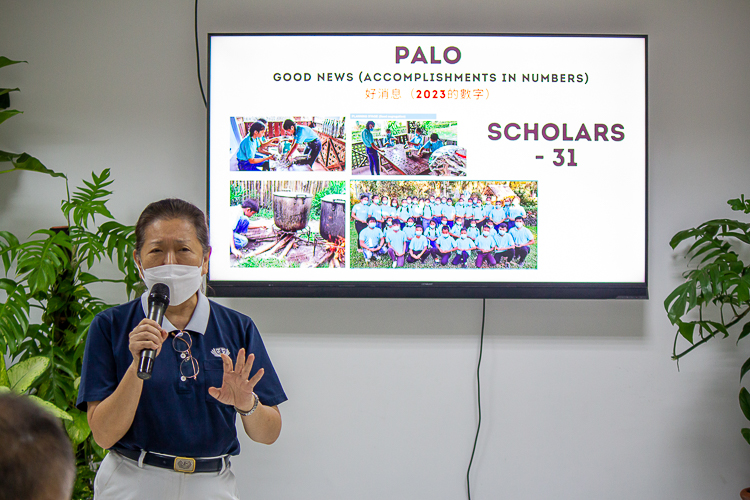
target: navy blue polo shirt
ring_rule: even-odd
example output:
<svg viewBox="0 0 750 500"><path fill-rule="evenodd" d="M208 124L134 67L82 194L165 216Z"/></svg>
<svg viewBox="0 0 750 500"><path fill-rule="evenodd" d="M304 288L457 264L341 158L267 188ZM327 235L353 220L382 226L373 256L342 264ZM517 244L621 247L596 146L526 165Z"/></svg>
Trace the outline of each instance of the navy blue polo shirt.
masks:
<svg viewBox="0 0 750 500"><path fill-rule="evenodd" d="M132 426L116 445L131 450L144 450L171 455L193 457L208 457L239 454L240 448L235 425L236 413L233 407L219 402L208 393L208 387L221 387L223 376L222 352L229 355L235 364L240 347L255 355L251 377L262 367L265 373L254 389L261 403L268 406L278 405L287 399L255 324L248 316L208 300L203 294L199 293L199 302L186 329L192 339L192 355L198 362L200 371L196 379L181 380L179 365L182 360L172 344L174 339L172 335L165 341L155 362L151 379L145 381ZM145 317L145 297L111 308L97 315L91 324L85 349L77 406L82 412L87 410L87 401L102 401L114 392L133 360L129 346L129 334ZM162 326L168 332L176 330L165 317Z"/></svg>

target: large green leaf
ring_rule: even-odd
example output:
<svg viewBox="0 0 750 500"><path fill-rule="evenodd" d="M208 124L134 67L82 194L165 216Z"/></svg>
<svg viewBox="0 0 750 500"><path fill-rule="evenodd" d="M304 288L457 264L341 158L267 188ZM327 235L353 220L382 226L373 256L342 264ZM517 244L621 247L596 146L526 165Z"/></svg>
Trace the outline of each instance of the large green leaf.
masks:
<svg viewBox="0 0 750 500"><path fill-rule="evenodd" d="M67 427L68 422L74 420L68 413L56 406L52 403L44 400L36 396L32 395L27 397L51 413L55 416L64 420Z"/></svg>
<svg viewBox="0 0 750 500"><path fill-rule="evenodd" d="M6 368L5 362L4 355L0 354L0 387L5 387L10 388L10 384Z"/></svg>
<svg viewBox="0 0 750 500"><path fill-rule="evenodd" d="M35 295L38 291L47 292L69 261L69 252L73 249L69 237L65 232L56 232L49 230L37 230L32 235L46 236L46 238L30 240L20 245L17 260L17 274L23 275L28 284L30 295Z"/></svg>
<svg viewBox="0 0 750 500"><path fill-rule="evenodd" d="M112 184L113 180L109 180L110 173L110 169L106 169L98 176L92 171L92 182L83 179L84 187L79 187L73 192L70 202L63 202L62 207L64 214L68 217L72 216L73 223L84 228L88 228L90 218L92 223L95 223L95 216L99 214L111 219L115 218L106 207L107 197L113 192L104 188Z"/></svg>
<svg viewBox="0 0 750 500"><path fill-rule="evenodd" d="M17 154L0 151L0 161L11 161L14 167L13 169L0 172L0 174L17 170L30 171L47 174L53 177L60 177L67 178L65 174L56 172L46 167L36 158L26 153Z"/></svg>
<svg viewBox="0 0 750 500"><path fill-rule="evenodd" d="M748 420L750 420L750 393L746 388L742 387L739 394L739 402L743 413Z"/></svg>
<svg viewBox="0 0 750 500"><path fill-rule="evenodd" d="M0 68L11 65L21 63L27 63L27 61L19 60L12 60L4 56L0 56Z"/></svg>
<svg viewBox="0 0 750 500"><path fill-rule="evenodd" d="M0 290L3 290L7 296L5 302L0 304L0 351L0 355L4 354L8 348L11 354L15 354L17 351L18 344L26 338L29 325L29 315L30 307L25 288L21 285L10 279L6 278L0 278Z"/></svg>
<svg viewBox="0 0 750 500"><path fill-rule="evenodd" d="M8 271L9 271L16 256L17 250L17 246L19 245L19 241L17 237L8 231L0 231L0 260L3 264L4 275L7 276Z"/></svg>
<svg viewBox="0 0 750 500"><path fill-rule="evenodd" d="M741 433L749 445L750 443L750 429L746 428L742 428L744 429L741 429Z"/></svg>
<svg viewBox="0 0 750 500"><path fill-rule="evenodd" d="M12 92L20 91L20 89L18 88L11 88L13 89L7 88L0 88L0 96Z"/></svg>
<svg viewBox="0 0 750 500"><path fill-rule="evenodd" d="M8 119L16 115L21 114L22 114L22 112L17 110L0 110L0 123L2 123Z"/></svg>
<svg viewBox="0 0 750 500"><path fill-rule="evenodd" d="M743 326L742 330L738 338L737 343L742 339L749 335L750 335L750 322L746 322Z"/></svg>
<svg viewBox="0 0 750 500"><path fill-rule="evenodd" d="M21 394L25 393L44 372L48 367L50 363L50 359L42 356L35 356L24 360L12 366L8 370L8 375L10 383L10 387L17 393Z"/></svg>
<svg viewBox="0 0 750 500"><path fill-rule="evenodd" d="M68 413L72 416L71 420L65 422L65 427L69 437L74 446L84 442L91 433L91 430L87 421L87 414L76 409L71 409Z"/></svg>
<svg viewBox="0 0 750 500"><path fill-rule="evenodd" d="M748 358L743 365L741 369L740 380L741 383L742 379L746 373L750 370L750 358Z"/></svg>

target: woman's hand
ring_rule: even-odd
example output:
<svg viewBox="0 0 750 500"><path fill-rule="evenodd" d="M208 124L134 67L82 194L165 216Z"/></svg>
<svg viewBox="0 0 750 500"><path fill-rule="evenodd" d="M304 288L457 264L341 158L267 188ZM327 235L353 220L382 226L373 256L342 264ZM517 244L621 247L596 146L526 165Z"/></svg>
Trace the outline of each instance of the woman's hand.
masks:
<svg viewBox="0 0 750 500"><path fill-rule="evenodd" d="M263 368L259 369L255 375L248 380L249 375L254 361L254 355L252 353L245 358L245 349L243 348L238 351L236 367L228 356L222 353L222 358L224 371L223 380L221 388L211 387L208 390L209 394L222 403L234 406L243 411L249 411L252 407L254 403L253 391L255 386L262 377L264 372Z"/></svg>
<svg viewBox="0 0 750 500"><path fill-rule="evenodd" d="M161 328L160 325L153 320L145 318L129 333L129 349L137 363L140 359L140 353L145 349L149 349L156 350L157 357L163 343L170 334Z"/></svg>

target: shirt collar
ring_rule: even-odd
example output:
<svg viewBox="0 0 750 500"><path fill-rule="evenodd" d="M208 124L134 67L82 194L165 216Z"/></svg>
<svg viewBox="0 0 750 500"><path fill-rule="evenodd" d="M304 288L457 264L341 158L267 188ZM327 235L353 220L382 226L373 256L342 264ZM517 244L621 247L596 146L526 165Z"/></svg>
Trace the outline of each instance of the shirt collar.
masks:
<svg viewBox="0 0 750 500"><path fill-rule="evenodd" d="M210 316L210 303L206 296L199 290L198 293L198 302L191 318L185 330L196 333L205 334ZM148 297L149 293L147 290L141 297L141 304L145 316L148 317ZM179 331L165 316L162 322L162 328L168 332Z"/></svg>

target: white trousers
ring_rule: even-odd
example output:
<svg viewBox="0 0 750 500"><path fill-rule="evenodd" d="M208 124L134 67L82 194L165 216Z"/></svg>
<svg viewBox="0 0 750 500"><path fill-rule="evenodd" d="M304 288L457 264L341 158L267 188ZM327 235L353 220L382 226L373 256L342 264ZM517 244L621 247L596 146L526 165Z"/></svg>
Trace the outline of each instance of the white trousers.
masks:
<svg viewBox="0 0 750 500"><path fill-rule="evenodd" d="M229 464L224 471L209 473L183 473L147 465L139 467L138 463L111 451L105 458L98 469L94 484L94 500L143 500L147 499L170 500L239 500L235 476Z"/></svg>

